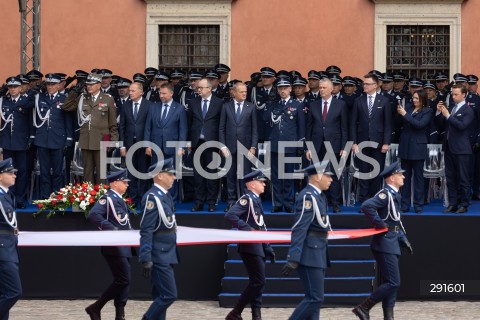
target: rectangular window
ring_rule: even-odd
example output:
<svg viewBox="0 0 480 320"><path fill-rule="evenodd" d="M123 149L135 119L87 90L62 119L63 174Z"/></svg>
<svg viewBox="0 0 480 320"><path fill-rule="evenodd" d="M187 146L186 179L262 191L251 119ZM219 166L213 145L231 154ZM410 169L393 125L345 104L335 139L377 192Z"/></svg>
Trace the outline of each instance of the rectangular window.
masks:
<svg viewBox="0 0 480 320"><path fill-rule="evenodd" d="M450 74L449 70L450 52L450 30L449 26L425 25L389 25L387 28L387 69L389 72L402 71L410 77L415 76L424 80L432 80L437 72L442 71Z"/></svg>
<svg viewBox="0 0 480 320"><path fill-rule="evenodd" d="M186 70L197 69L202 70L211 69L219 62L220 36L220 25L159 25L159 68L168 72L175 68Z"/></svg>

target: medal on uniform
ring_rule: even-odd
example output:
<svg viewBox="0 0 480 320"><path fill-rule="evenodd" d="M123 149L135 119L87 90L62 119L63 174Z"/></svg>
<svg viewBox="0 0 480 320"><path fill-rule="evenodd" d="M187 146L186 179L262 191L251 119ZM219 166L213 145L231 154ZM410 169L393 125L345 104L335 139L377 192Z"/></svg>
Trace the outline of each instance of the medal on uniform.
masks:
<svg viewBox="0 0 480 320"><path fill-rule="evenodd" d="M294 115L290 116L290 119L293 120L293 116Z"/></svg>
<svg viewBox="0 0 480 320"><path fill-rule="evenodd" d="M19 109L20 113L22 110L22 108L20 106Z"/></svg>

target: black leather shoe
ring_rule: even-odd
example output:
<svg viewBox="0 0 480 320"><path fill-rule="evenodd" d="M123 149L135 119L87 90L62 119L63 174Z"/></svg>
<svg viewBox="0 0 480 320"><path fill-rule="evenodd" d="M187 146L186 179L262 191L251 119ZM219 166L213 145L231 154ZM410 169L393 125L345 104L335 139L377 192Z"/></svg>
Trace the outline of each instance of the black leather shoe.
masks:
<svg viewBox="0 0 480 320"><path fill-rule="evenodd" d="M19 201L18 203L17 201L17 208L20 209L25 209L26 207L26 206L24 202Z"/></svg>
<svg viewBox="0 0 480 320"><path fill-rule="evenodd" d="M226 209L225 207L224 212L228 212L233 205L234 204L231 203L227 204Z"/></svg>
<svg viewBox="0 0 480 320"><path fill-rule="evenodd" d="M468 210L468 208L463 206L460 206L456 212L455 210L455 213L460 214L466 213Z"/></svg>
<svg viewBox="0 0 480 320"><path fill-rule="evenodd" d="M293 213L294 211L295 210L291 207L286 207L285 210L285 212L289 213Z"/></svg>
<svg viewBox="0 0 480 320"><path fill-rule="evenodd" d="M203 204L198 203L197 202L191 210L193 212L199 211L203 211Z"/></svg>
<svg viewBox="0 0 480 320"><path fill-rule="evenodd" d="M445 213L449 213L452 212L452 213L457 211L457 207L455 206L450 206L448 207L441 212Z"/></svg>
<svg viewBox="0 0 480 320"><path fill-rule="evenodd" d="M101 320L101 311L92 304L92 305L89 306L85 308L86 313L89 315L91 320Z"/></svg>
<svg viewBox="0 0 480 320"><path fill-rule="evenodd" d="M277 206L273 206L271 212L273 213L277 212L281 212L282 211L282 207Z"/></svg>
<svg viewBox="0 0 480 320"><path fill-rule="evenodd" d="M208 206L208 210L209 212L213 212L216 211L216 207L215 204L209 204Z"/></svg>
<svg viewBox="0 0 480 320"><path fill-rule="evenodd" d="M333 207L333 211L334 213L338 213L341 212L341 209L339 205L334 205Z"/></svg>

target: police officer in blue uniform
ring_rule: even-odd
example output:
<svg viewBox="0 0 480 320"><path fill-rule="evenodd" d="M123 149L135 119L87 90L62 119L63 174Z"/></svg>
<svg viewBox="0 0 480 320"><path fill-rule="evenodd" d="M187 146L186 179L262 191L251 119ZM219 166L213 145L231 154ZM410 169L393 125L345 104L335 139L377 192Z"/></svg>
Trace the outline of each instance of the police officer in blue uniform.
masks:
<svg viewBox="0 0 480 320"><path fill-rule="evenodd" d="M318 100L322 99L321 98L319 91L319 82L321 78L320 74L316 71L311 69L308 73L308 83L310 91L306 94L306 97L311 101Z"/></svg>
<svg viewBox="0 0 480 320"><path fill-rule="evenodd" d="M0 100L0 115L1 119L0 128L0 146L3 150L4 158L11 158L18 172L15 186L12 189L17 200L16 204L18 208L22 209L26 207L28 172L28 161L27 152L32 142L31 138L33 129L32 122L32 108L34 104L33 96L26 94L20 94L21 80L17 77L9 77L6 81L8 87L10 98L5 97Z"/></svg>
<svg viewBox="0 0 480 320"><path fill-rule="evenodd" d="M238 244L238 250L246 268L249 277L249 281L248 285L242 293L233 310L227 315L226 320L242 320L241 314L246 305L250 304L252 311L252 320L261 320L262 295L265 287L265 258L268 257L273 264L275 261L275 254L269 243L246 243L244 244ZM256 170L244 176L244 181L249 192L242 196L229 210L225 215L225 219L230 222L233 228L246 231L259 230L266 230L266 226L264 222L264 213L260 197L265 188L265 182L267 179L261 170Z"/></svg>
<svg viewBox="0 0 480 320"><path fill-rule="evenodd" d="M305 113L301 104L297 101L290 98L291 89L291 85L289 81L285 79L280 79L277 83L277 89L281 99L269 106L264 116L264 120L270 122L271 130L270 136L271 146L272 181L273 191L273 205L272 212L280 212L282 209L289 213L293 213L293 203L294 199L293 190L293 179L289 177L285 177L282 173L291 174L294 172L294 163L284 163L284 168L280 168L279 160L283 157L291 157L296 156L297 148L291 147L280 149L281 141L305 141L305 136L306 124Z"/></svg>
<svg viewBox="0 0 480 320"><path fill-rule="evenodd" d="M105 290L97 301L89 306L85 310L92 320L101 320L101 310L107 302L113 299L116 311L115 320L125 320L125 306L127 302L131 279L131 271L130 260L132 256L132 247L120 247L110 246L101 248L102 254L107 262L114 278L112 284ZM104 195L100 197L88 215L88 220L100 230L130 230L129 211L124 199L122 197L127 189L129 181L126 168L118 171L111 172L107 177L110 188Z"/></svg>
<svg viewBox="0 0 480 320"><path fill-rule="evenodd" d="M282 270L283 276L288 276L292 270L297 269L305 291L305 297L296 307L289 320L320 319L320 308L324 298L324 284L325 270L330 265L327 252L328 232L331 228L328 215L327 204L327 199L324 193L330 186L334 172L328 159L311 165L303 170L310 183L299 193L295 205L295 223L292 228L291 242L287 257L287 261Z"/></svg>
<svg viewBox="0 0 480 320"><path fill-rule="evenodd" d="M11 157L0 161L0 241L1 248L0 253L0 319L5 320L9 320L9 311L20 297L22 293L22 289L19 271L19 262L17 250L18 234L16 213L15 210L15 197L9 188L14 185L17 171L13 166Z"/></svg>
<svg viewBox="0 0 480 320"><path fill-rule="evenodd" d="M386 233L377 234L372 237L371 248L381 275L381 283L371 295L359 305L355 307L352 311L360 320L369 320L369 310L377 303L381 301L385 320L394 320L394 308L397 294L400 284L400 279L399 260L401 253L400 247L404 247L409 254L413 254L413 249L406 236L404 228L402 224L400 211L401 197L399 190L403 185L404 179L403 172L398 161L385 168L381 175L384 179L385 187L378 192L375 196L365 201L361 206L361 210L370 221L375 229L389 228Z"/></svg>
<svg viewBox="0 0 480 320"><path fill-rule="evenodd" d="M64 186L63 165L64 155L64 151L68 147L73 146L73 130L72 113L64 111L61 107L66 99L65 95L59 93L58 86L61 80L59 76L52 73L45 75L46 93L40 93L35 96L35 102L33 122L35 129L35 139L34 143L37 147L38 156L40 167L40 173L41 197L46 200L53 191L58 190Z"/></svg>
<svg viewBox="0 0 480 320"><path fill-rule="evenodd" d="M173 159L166 159L154 164L149 168L149 172L153 175L153 185L144 196L142 200L143 216L140 225L140 244L139 261L142 265L142 273L144 277L151 278L152 288L152 293L154 301L144 315L142 320L165 320L168 307L177 299L177 292L172 264L178 264L178 255L176 245L176 222L174 212L174 203L172 198L168 191L173 185L176 178Z"/></svg>
<svg viewBox="0 0 480 320"><path fill-rule="evenodd" d="M268 141L270 134L270 120L265 120L264 114L268 112L269 107L279 99L279 96L274 84L276 75L276 71L269 67L262 67L261 70L261 77L262 87L256 87L252 92L252 101L256 106L257 110L258 140L261 143Z"/></svg>
<svg viewBox="0 0 480 320"><path fill-rule="evenodd" d="M189 74L189 78L190 84L183 87L181 89L179 93L179 98L180 96L179 102L184 106L186 111L190 110L189 109L189 105L190 101L198 96L198 92L197 88L198 82L204 77L203 73L197 70L192 70Z"/></svg>

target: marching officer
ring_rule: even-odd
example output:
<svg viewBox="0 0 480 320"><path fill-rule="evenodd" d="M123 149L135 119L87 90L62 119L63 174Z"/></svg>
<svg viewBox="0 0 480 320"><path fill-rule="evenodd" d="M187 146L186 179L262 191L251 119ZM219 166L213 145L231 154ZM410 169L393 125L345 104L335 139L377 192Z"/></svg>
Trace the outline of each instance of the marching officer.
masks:
<svg viewBox="0 0 480 320"><path fill-rule="evenodd" d="M19 271L19 262L17 248L18 238L17 220L15 209L15 197L9 188L15 184L16 174L17 170L13 166L11 157L0 161L0 209L1 213L0 218L0 240L1 244L0 257L0 319L5 320L9 320L9 311L18 300L22 293L21 281Z"/></svg>
<svg viewBox="0 0 480 320"><path fill-rule="evenodd" d="M37 147L37 150L40 167L40 173L41 197L46 200L52 192L58 190L64 186L64 178L62 172L63 166L64 152L67 147L73 146L73 131L72 114L61 109L65 99L65 95L59 93L58 89L61 78L56 74L50 73L45 76L46 89L47 93L40 93L35 96L35 105L34 109L33 124L35 128L35 139L34 143Z"/></svg>
<svg viewBox="0 0 480 320"><path fill-rule="evenodd" d="M10 97L5 97L0 100L1 119L0 128L0 147L3 148L3 154L4 158L11 158L18 171L16 183L12 190L17 200L16 202L17 208L23 209L26 208L28 173L29 175L27 151L30 147L32 142L31 138L33 129L32 122L32 108L34 104L33 96L25 94L20 94L21 82L20 78L16 77L11 77L6 80Z"/></svg>
<svg viewBox="0 0 480 320"><path fill-rule="evenodd" d="M265 258L269 257L271 263L275 263L275 254L269 243L246 243L244 244L238 244L238 250L249 275L249 283L242 293L233 310L227 315L226 320L242 320L241 314L246 305L250 304L252 311L252 320L261 320L261 314L262 296L265 285ZM244 180L249 191L238 200L229 210L225 215L225 219L229 221L233 228L246 231L259 230L267 230L264 221L264 213L261 201L260 195L264 192L266 177L261 170L256 170L244 176Z"/></svg>
<svg viewBox="0 0 480 320"><path fill-rule="evenodd" d="M91 320L101 320L101 310L107 302L113 299L116 311L115 320L125 320L125 306L127 302L131 278L131 272L130 259L132 256L132 247L124 247L109 246L101 248L101 252L108 264L114 278L113 282L102 294L96 302L88 306L85 310L89 315ZM100 197L88 215L88 220L100 230L130 230L131 226L129 220L129 210L123 197L127 189L129 181L126 168L110 173L107 178L110 188L105 194Z"/></svg>
<svg viewBox="0 0 480 320"><path fill-rule="evenodd" d="M271 129L270 137L271 143L272 187L273 185L273 205L272 212L280 212L282 209L289 213L293 213L293 178L286 178L283 173L292 174L294 170L294 163L284 163L284 168L280 168L279 160L286 156L296 156L297 148L292 147L281 149L278 144L284 141L304 141L306 124L305 115L302 104L295 100L290 98L290 94L292 89L289 81L281 78L277 83L277 89L281 99L275 103L270 105L264 115L264 121L269 121Z"/></svg>
<svg viewBox="0 0 480 320"><path fill-rule="evenodd" d="M329 159L312 165L304 169L304 174L308 176L309 184L299 193L295 205L295 223L292 228L290 248L287 257L287 262L281 271L284 276L288 276L292 270L297 269L305 291L305 296L288 320L320 319L320 308L324 298L324 285L325 269L330 265L327 253L328 232L331 228L328 215L327 204L327 199L324 192L328 189L332 181L333 172Z"/></svg>
<svg viewBox="0 0 480 320"><path fill-rule="evenodd" d="M142 265L142 273L145 278L151 278L153 297L154 301L143 316L141 320L165 320L168 307L177 299L177 292L172 264L178 264L178 254L176 246L176 222L174 212L174 202L168 191L173 185L176 178L173 159L166 159L152 165L149 169L153 176L153 185L144 196L142 200L143 216L140 225L140 244L139 261Z"/></svg>
<svg viewBox="0 0 480 320"><path fill-rule="evenodd" d="M102 79L102 75L91 73L88 77L86 82L87 94L80 94L72 92L65 101L62 108L67 111L72 111L77 110L78 122L80 129L79 146L82 150L82 154L84 165L84 180L92 182L100 182L100 149L101 141L118 141L118 132L116 119L117 113L114 98L109 94L100 91Z"/></svg>
<svg viewBox="0 0 480 320"><path fill-rule="evenodd" d="M387 233L377 234L372 237L371 248L382 278L381 285L364 301L359 305L355 307L352 311L360 320L369 320L369 310L377 303L381 301L385 320L394 320L394 315L393 311L395 304L396 298L400 283L399 259L401 254L400 247L404 247L409 254L413 254L413 249L406 236L404 227L401 221L400 209L401 197L399 190L403 185L404 179L403 172L398 161L385 168L381 175L384 179L386 186L377 193L374 197L367 200L361 205L361 210L370 221L375 229L379 229L388 228Z"/></svg>

